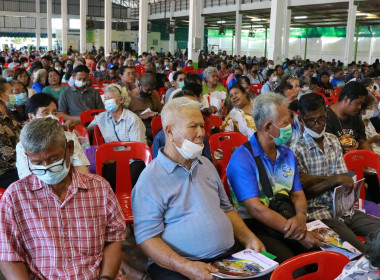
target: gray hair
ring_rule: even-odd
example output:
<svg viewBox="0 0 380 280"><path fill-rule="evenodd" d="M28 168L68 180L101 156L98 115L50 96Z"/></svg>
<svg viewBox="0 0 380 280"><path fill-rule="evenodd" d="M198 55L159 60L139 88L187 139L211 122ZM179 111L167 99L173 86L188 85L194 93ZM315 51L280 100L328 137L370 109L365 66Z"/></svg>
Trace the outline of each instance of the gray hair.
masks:
<svg viewBox="0 0 380 280"><path fill-rule="evenodd" d="M262 94L255 98L253 104L253 115L254 121L258 131L261 129L265 121L275 121L278 116L278 110L277 106L285 105L288 103L286 98L282 95L271 92L269 93Z"/></svg>
<svg viewBox="0 0 380 280"><path fill-rule="evenodd" d="M208 67L204 70L203 74L204 80L207 81L207 80L211 75L213 72L217 72L218 74L218 69L215 67Z"/></svg>
<svg viewBox="0 0 380 280"><path fill-rule="evenodd" d="M165 106L164 106L161 112L162 123L164 130L166 126L170 124L174 124L176 121L181 120L181 117L180 113L182 109L187 108L195 109L199 110L199 102L190 99L186 97L181 97L170 100Z"/></svg>
<svg viewBox="0 0 380 280"><path fill-rule="evenodd" d="M127 109L130 103L131 99L125 87L121 87L120 85L114 84L110 84L103 90L105 91L113 93L117 98L122 99L123 103L122 102L123 108Z"/></svg>
<svg viewBox="0 0 380 280"><path fill-rule="evenodd" d="M52 144L65 146L66 139L62 125L57 120L50 117L46 117L44 118L37 118L31 121L25 125L21 131L20 137L20 141L22 146L26 152L33 153L39 153L43 151Z"/></svg>

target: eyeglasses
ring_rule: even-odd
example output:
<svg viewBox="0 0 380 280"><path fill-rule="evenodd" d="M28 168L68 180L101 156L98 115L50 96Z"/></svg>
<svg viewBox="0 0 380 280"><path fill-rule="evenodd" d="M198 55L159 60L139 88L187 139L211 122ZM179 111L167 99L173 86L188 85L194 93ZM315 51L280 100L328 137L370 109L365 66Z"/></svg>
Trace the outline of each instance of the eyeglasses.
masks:
<svg viewBox="0 0 380 280"><path fill-rule="evenodd" d="M321 125L325 124L327 119L327 115L323 115L318 118L316 119L304 119L305 124L310 127L314 127L317 123L320 125Z"/></svg>
<svg viewBox="0 0 380 280"><path fill-rule="evenodd" d="M30 161L28 156L28 158L27 163L28 161L28 167L31 173L35 175L45 175L47 171L49 171L55 173L63 170L64 168L65 159L66 155L66 150L67 144L66 142L65 148L65 152L63 158L60 160L59 160L57 164L53 165L54 163L44 168L40 168L32 169L30 167Z"/></svg>

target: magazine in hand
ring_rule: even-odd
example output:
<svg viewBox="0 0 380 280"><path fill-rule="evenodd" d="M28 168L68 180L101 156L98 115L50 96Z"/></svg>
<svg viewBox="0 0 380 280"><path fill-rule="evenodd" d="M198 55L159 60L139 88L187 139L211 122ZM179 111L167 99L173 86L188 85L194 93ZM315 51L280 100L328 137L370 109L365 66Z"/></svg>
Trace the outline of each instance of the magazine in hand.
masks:
<svg viewBox="0 0 380 280"><path fill-rule="evenodd" d="M249 249L244 250L239 252L232 255L231 257L213 262L212 265L216 266L220 272L211 274L217 277L224 279L244 279L260 277L273 271L279 264L277 262L266 256L267 255L275 257L265 252L261 253L257 253L253 250Z"/></svg>
<svg viewBox="0 0 380 280"><path fill-rule="evenodd" d="M347 195L345 192L345 188L343 186L339 186L334 189L333 202L333 217L335 218L339 218L343 216L354 207L354 204L359 200L360 194L361 189L364 183L364 179L360 179L362 180L356 181L354 183L353 189L350 194Z"/></svg>
<svg viewBox="0 0 380 280"><path fill-rule="evenodd" d="M350 259L352 259L360 255L362 253L346 241L330 228L319 220L316 220L311 222L307 223L307 230L319 234L324 240L324 245L327 247L321 247L322 250L334 251L342 254L346 256Z"/></svg>

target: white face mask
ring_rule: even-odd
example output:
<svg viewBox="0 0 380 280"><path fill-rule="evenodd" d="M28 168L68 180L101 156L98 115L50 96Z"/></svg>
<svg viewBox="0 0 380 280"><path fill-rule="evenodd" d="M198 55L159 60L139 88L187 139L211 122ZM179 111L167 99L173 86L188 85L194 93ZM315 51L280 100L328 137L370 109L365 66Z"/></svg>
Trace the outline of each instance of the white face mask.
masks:
<svg viewBox="0 0 380 280"><path fill-rule="evenodd" d="M304 128L306 133L307 132L312 138L317 139L318 139L324 136L325 132L326 126L324 127L323 131L319 134L310 129L305 126Z"/></svg>
<svg viewBox="0 0 380 280"><path fill-rule="evenodd" d="M81 88L86 85L86 83L80 80L75 80L74 84L75 84L76 87Z"/></svg>
<svg viewBox="0 0 380 280"><path fill-rule="evenodd" d="M307 86L305 86L301 89L306 92L309 90L309 87Z"/></svg>
<svg viewBox="0 0 380 280"><path fill-rule="evenodd" d="M274 65L270 64L268 65L268 69L274 69Z"/></svg>
<svg viewBox="0 0 380 280"><path fill-rule="evenodd" d="M276 77L278 76L276 76L272 78L272 82L276 82L278 78Z"/></svg>
<svg viewBox="0 0 380 280"><path fill-rule="evenodd" d="M55 68L59 73L61 71L61 67L55 67Z"/></svg>
<svg viewBox="0 0 380 280"><path fill-rule="evenodd" d="M374 115L374 109L368 109L367 108L366 113L365 115L362 115L362 118L367 120L373 117Z"/></svg>
<svg viewBox="0 0 380 280"><path fill-rule="evenodd" d="M101 66L100 69L100 71L105 71L107 69L105 67Z"/></svg>
<svg viewBox="0 0 380 280"><path fill-rule="evenodd" d="M29 63L27 61L25 64L24 62L24 66L26 69L29 65Z"/></svg>
<svg viewBox="0 0 380 280"><path fill-rule="evenodd" d="M184 158L188 160L190 159L194 159L198 157L202 154L203 148L205 146L201 146L192 142L188 140L183 138L177 131L173 126L174 131L183 139L183 142L181 147L178 147L173 143L176 148L178 151L182 156Z"/></svg>

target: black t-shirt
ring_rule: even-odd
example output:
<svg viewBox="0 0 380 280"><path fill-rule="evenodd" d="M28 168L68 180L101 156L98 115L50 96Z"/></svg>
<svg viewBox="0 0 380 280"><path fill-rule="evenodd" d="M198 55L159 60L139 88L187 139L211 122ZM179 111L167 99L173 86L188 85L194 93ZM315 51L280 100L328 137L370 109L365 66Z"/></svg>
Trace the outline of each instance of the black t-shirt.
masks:
<svg viewBox="0 0 380 280"><path fill-rule="evenodd" d="M344 120L340 119L331 109L332 108L328 107L328 113L326 125L326 132L332 133L332 134L336 135L340 142L344 153L354 150L358 149L360 139L366 140L365 127L361 118L359 115L354 116L350 116L348 119Z"/></svg>

